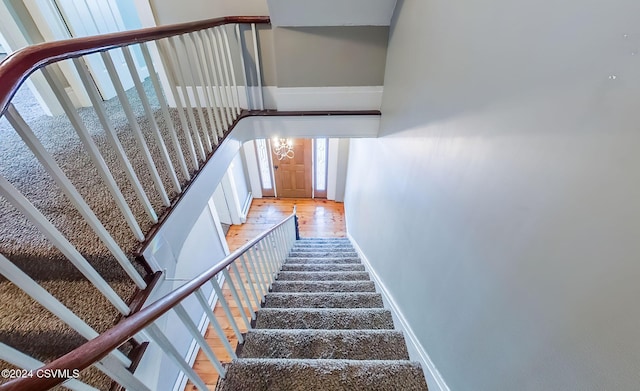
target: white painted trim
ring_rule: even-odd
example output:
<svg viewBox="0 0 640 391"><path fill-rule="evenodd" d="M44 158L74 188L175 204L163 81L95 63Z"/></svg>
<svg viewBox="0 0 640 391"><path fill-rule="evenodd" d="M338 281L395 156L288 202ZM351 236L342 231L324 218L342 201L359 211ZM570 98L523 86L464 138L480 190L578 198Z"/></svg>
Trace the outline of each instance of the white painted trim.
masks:
<svg viewBox="0 0 640 391"><path fill-rule="evenodd" d="M214 224L221 244L226 255L230 255L230 250L228 246L224 232L221 225L221 221L213 199L213 194L208 203L208 208L214 221Z"/></svg>
<svg viewBox="0 0 640 391"><path fill-rule="evenodd" d="M275 98L278 110L379 110L381 106L383 90L383 86L364 86L360 87L307 87L285 88L277 88Z"/></svg>
<svg viewBox="0 0 640 391"><path fill-rule="evenodd" d="M430 391L451 391L433 362L413 331L410 325L399 308L393 297L384 284L371 265L366 256L353 237L347 231L347 236L353 245L367 270L375 283L377 291L382 294L385 306L391 310L396 328L400 329L404 334L411 359L419 362L424 372L428 387Z"/></svg>
<svg viewBox="0 0 640 391"><path fill-rule="evenodd" d="M243 144L242 148L244 152L246 165L247 170L250 184L251 193L253 198L262 198L262 187L260 175L258 167L258 163L255 146L253 140L249 140Z"/></svg>
<svg viewBox="0 0 640 391"><path fill-rule="evenodd" d="M380 110L383 92L383 86L335 87L306 87L284 88L268 86L263 87L264 104L266 109L277 109L283 111L310 110ZM247 94L245 86L238 86L239 103L242 108L248 108ZM249 87L248 94L253 101L260 100L259 87ZM194 101L194 90L193 86L187 86L186 90L191 100ZM204 99L204 92L201 86L196 86L196 90L200 98ZM214 87L214 94L219 97L222 87ZM181 89L178 90L179 98L184 104Z"/></svg>
<svg viewBox="0 0 640 391"><path fill-rule="evenodd" d="M231 166L229 166L228 170L220 183L229 209L232 224L239 225L243 223L241 219L242 208L237 191L237 187L235 183Z"/></svg>
<svg viewBox="0 0 640 391"><path fill-rule="evenodd" d="M248 194L241 211L240 220L244 223L246 222L248 213L252 203L253 199L253 195L251 191Z"/></svg>

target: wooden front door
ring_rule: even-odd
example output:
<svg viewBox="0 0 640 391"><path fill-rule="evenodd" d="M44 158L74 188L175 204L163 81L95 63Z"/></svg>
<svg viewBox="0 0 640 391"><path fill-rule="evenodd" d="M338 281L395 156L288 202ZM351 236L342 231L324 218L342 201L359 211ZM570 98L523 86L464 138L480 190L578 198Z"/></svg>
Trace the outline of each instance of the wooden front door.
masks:
<svg viewBox="0 0 640 391"><path fill-rule="evenodd" d="M312 198L312 139L294 139L293 144L294 158L285 158L279 161L277 156L273 154L272 159L274 167L274 176L277 196L285 198Z"/></svg>

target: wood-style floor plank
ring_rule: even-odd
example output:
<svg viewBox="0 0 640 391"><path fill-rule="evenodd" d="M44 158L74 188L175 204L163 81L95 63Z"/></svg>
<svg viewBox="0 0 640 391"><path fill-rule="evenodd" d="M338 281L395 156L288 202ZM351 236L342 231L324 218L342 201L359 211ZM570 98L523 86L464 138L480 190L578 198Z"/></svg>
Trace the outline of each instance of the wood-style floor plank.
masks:
<svg viewBox="0 0 640 391"><path fill-rule="evenodd" d="M245 224L232 226L227 234L226 239L230 250L234 251L263 232L281 221L292 213L294 205L296 205L301 237L346 237L346 231L343 204L334 201L311 199L286 199L265 198L254 199ZM218 380L218 374L202 351L199 351L193 368L204 381L210 390L214 390ZM232 361L221 341L210 325L204 337L222 363ZM243 309L250 319L249 309L240 308L233 298L230 289L225 285L223 292L236 322L241 332L246 332L247 330L241 315ZM218 303L213 311L234 350L238 342L231 325L220 305ZM252 269L245 269L244 265L239 265L240 276L252 301L253 299L247 274L254 276ZM193 391L198 389L189 381L184 391ZM233 282L237 282L237 275L232 275ZM258 286L254 284L254 288L258 291Z"/></svg>

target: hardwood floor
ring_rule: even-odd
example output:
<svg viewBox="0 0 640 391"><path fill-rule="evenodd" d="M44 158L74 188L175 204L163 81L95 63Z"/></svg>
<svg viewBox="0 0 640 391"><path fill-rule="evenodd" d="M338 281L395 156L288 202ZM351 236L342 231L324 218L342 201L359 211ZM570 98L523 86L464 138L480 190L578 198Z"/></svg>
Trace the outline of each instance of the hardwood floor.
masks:
<svg viewBox="0 0 640 391"><path fill-rule="evenodd" d="M329 200L264 198L254 199L245 224L231 227L226 237L229 248L233 251L249 241L259 234L281 221L292 213L294 205L296 205L301 237L346 237L346 231L343 204ZM210 390L214 390L218 379L217 373L205 355L200 350L194 364L195 371L205 382ZM241 332L248 331L241 315L243 309L249 318L249 310L241 308L233 299L230 290L225 283L223 290L224 296L230 307L235 320ZM218 358L223 362L229 362L231 359L212 327L208 328L205 338ZM234 349L237 345L237 340L232 327L221 306L217 304L214 310L215 315ZM241 279L250 292L249 284L244 266L240 264L239 270ZM190 381L185 388L186 391L198 390ZM232 274L232 280L237 281L237 276Z"/></svg>

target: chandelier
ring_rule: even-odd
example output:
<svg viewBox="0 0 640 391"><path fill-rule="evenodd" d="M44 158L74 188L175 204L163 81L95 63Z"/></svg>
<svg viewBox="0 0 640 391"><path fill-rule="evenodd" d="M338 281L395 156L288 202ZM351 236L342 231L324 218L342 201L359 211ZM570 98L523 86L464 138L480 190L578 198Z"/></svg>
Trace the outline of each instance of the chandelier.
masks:
<svg viewBox="0 0 640 391"><path fill-rule="evenodd" d="M286 158L290 159L294 157L293 144L293 140L285 138L273 138L273 153L277 156L278 160L282 160Z"/></svg>

